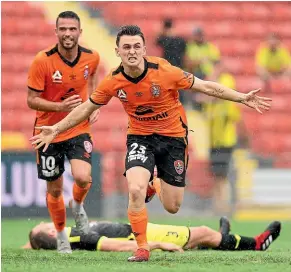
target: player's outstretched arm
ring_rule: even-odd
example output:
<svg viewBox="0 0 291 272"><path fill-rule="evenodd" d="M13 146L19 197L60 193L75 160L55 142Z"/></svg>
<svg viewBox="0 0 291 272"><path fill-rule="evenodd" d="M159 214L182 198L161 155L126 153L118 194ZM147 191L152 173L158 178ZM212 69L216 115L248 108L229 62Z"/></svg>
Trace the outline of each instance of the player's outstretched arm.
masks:
<svg viewBox="0 0 291 272"><path fill-rule="evenodd" d="M47 126L37 127L35 128L43 131L40 134L33 136L30 140L35 147L35 149L38 149L44 145L45 145L43 151L45 152L49 145L58 134L63 132L77 125L86 119L88 119L91 114L96 110L100 108L100 105L93 104L90 100L88 100L76 108L71 112L63 119L59 122L52 126Z"/></svg>
<svg viewBox="0 0 291 272"><path fill-rule="evenodd" d="M209 81L205 81L195 77L195 80L192 89L208 95L223 99L245 104L247 106L254 109L260 113L263 111L268 111L271 106L268 102L273 100L270 98L258 96L257 94L261 89L254 90L247 93L241 93L215 82Z"/></svg>
<svg viewBox="0 0 291 272"><path fill-rule="evenodd" d="M101 242L99 249L101 251L125 252L129 251L132 252L137 250L137 245L136 241L122 241L108 238L104 238ZM150 250L159 249L166 251L176 251L183 252L182 248L176 245L171 243L153 242L149 242Z"/></svg>

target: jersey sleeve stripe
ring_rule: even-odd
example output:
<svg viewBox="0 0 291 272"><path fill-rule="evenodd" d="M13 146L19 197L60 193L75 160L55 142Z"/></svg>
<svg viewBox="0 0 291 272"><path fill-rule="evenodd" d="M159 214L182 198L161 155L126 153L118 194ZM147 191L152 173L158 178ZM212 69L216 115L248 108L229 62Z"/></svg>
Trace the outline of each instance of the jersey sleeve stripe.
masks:
<svg viewBox="0 0 291 272"><path fill-rule="evenodd" d="M80 236L77 236L73 237L69 237L69 242L71 243L75 243L80 242L81 238Z"/></svg>
<svg viewBox="0 0 291 272"><path fill-rule="evenodd" d="M106 236L102 236L97 243L96 248L97 251L100 251L101 247L101 243L104 239L108 239L107 238Z"/></svg>
<svg viewBox="0 0 291 272"><path fill-rule="evenodd" d="M29 89L36 92L43 92L45 90L40 90L33 88L29 86L28 87Z"/></svg>
<svg viewBox="0 0 291 272"><path fill-rule="evenodd" d="M191 231L189 227L187 227L188 229L188 238L186 242L183 246L182 248L184 248L188 243L191 237Z"/></svg>
<svg viewBox="0 0 291 272"><path fill-rule="evenodd" d="M192 88L192 87L194 84L195 80L195 76L193 74L193 81L190 87L188 88Z"/></svg>
<svg viewBox="0 0 291 272"><path fill-rule="evenodd" d="M105 104L100 104L93 101L91 97L89 99L93 104L102 106L103 105L107 105Z"/></svg>

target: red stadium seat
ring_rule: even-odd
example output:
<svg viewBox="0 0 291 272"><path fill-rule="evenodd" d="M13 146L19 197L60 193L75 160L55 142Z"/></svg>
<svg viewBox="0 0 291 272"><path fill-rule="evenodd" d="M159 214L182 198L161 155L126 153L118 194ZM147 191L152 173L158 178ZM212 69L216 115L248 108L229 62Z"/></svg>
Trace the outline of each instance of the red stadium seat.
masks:
<svg viewBox="0 0 291 272"><path fill-rule="evenodd" d="M219 39L214 41L213 41L219 48L223 56L227 56L236 57L246 56L250 57L255 55L255 50L256 46L253 44L257 42L255 40L251 42L249 41L228 39Z"/></svg>
<svg viewBox="0 0 291 272"><path fill-rule="evenodd" d="M277 21L286 21L290 23L291 14L291 10L290 3L286 2L276 2L278 3L274 3L271 8L272 12L271 16L272 20Z"/></svg>
<svg viewBox="0 0 291 272"><path fill-rule="evenodd" d="M11 92L6 92L2 93L2 103L1 103L3 111L4 110L24 110L28 111L29 109L27 105L27 89L24 89L20 91L16 91L12 89Z"/></svg>
<svg viewBox="0 0 291 272"><path fill-rule="evenodd" d="M282 153L277 155L275 161L275 167L278 168L284 168L291 169L291 160L289 152L284 152Z"/></svg>
<svg viewBox="0 0 291 272"><path fill-rule="evenodd" d="M20 73L16 75L14 72L5 73L7 72L2 72L2 84L1 82L2 91L6 91L11 92L11 90L27 90L27 73Z"/></svg>
<svg viewBox="0 0 291 272"><path fill-rule="evenodd" d="M271 88L272 92L279 93L291 93L291 83L290 79L286 78L287 79L272 79L270 83Z"/></svg>
<svg viewBox="0 0 291 272"><path fill-rule="evenodd" d="M239 5L240 13L238 17L248 21L268 21L272 13L272 11L268 6L263 3L259 2L243 2Z"/></svg>
<svg viewBox="0 0 291 272"><path fill-rule="evenodd" d="M235 5L228 4L227 2L221 3L223 2L208 2L207 5L208 10L206 13L209 17L210 15L210 20L236 20L240 14L241 13L239 8Z"/></svg>
<svg viewBox="0 0 291 272"><path fill-rule="evenodd" d="M291 92L289 93L283 93L278 94L270 92L269 93L265 93L263 94L271 98L272 98L272 112L276 111L277 112L285 112L286 114L291 113L291 102L290 104L291 98Z"/></svg>
<svg viewBox="0 0 291 272"><path fill-rule="evenodd" d="M8 72L23 73L28 71L29 67L31 64L34 57L34 55L26 55L19 53L14 53L12 54L2 54L2 63L1 61L2 71L4 72Z"/></svg>
<svg viewBox="0 0 291 272"><path fill-rule="evenodd" d="M263 86L263 82L256 76L236 76L236 81L237 89L240 91L244 92L248 92L255 89L262 88ZM262 90L262 94L263 92L265 90Z"/></svg>
<svg viewBox="0 0 291 272"><path fill-rule="evenodd" d="M268 133L264 132L259 133L261 134L256 134L256 137L253 137L253 144L254 150L265 155L267 155L271 156L275 154L279 154L285 152L290 152L291 150L291 134L289 133L284 133L270 132Z"/></svg>
<svg viewBox="0 0 291 272"><path fill-rule="evenodd" d="M225 58L224 61L226 67L228 67L228 70L232 72L235 75L254 75L255 73L255 65L253 59L240 57L235 57L233 58Z"/></svg>
<svg viewBox="0 0 291 272"><path fill-rule="evenodd" d="M259 38L264 39L269 32L268 27L267 25L262 23L258 21L259 22L247 22L243 23L239 26L237 26L239 30L240 31L237 31L238 36L242 38L248 37L249 38Z"/></svg>
<svg viewBox="0 0 291 272"><path fill-rule="evenodd" d="M286 39L290 39L291 37L291 31L289 25L290 27L290 19L288 22L276 23L276 24L269 22L269 32L273 32L278 34L283 41Z"/></svg>
<svg viewBox="0 0 291 272"><path fill-rule="evenodd" d="M234 32L233 29L233 25L232 25L228 22L213 22L211 25L211 32L210 30L208 34L210 39L211 38L214 39L215 37L224 38L229 38L233 37Z"/></svg>
<svg viewBox="0 0 291 272"><path fill-rule="evenodd" d="M21 20L26 20L32 18L40 18L44 19L44 14L42 10L34 5L24 1L12 2L6 1L1 4L1 11L2 19L6 17L10 17L10 18L14 17Z"/></svg>

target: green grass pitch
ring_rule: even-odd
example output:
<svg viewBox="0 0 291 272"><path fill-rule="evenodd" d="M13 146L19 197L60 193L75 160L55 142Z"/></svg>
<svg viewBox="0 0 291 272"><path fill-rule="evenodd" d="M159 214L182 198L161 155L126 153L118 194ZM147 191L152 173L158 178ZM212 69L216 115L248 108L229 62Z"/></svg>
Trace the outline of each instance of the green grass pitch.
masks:
<svg viewBox="0 0 291 272"><path fill-rule="evenodd" d="M209 250L210 251L192 251L181 254L177 253L153 252L149 263L128 263L126 260L130 253L85 252L85 251L74 252L69 256L60 255L55 252L24 250L20 248L27 240L29 230L35 224L41 221L40 219L20 220L7 220L3 219L1 233L2 245L2 271L8 272L17 271L39 272L68 271L68 272L91 271L97 272L104 271L110 272L119 271L133 272L140 271L171 271L175 272L190 271L200 272L209 271L220 272L253 271L260 271L264 272L269 271L291 271L291 222L282 222L282 229L281 236L271 246L268 251L262 252L221 252ZM232 221L232 232L247 236L253 236L263 231L269 222L238 222ZM174 224L191 226L200 225L207 225L216 229L218 228L218 219L205 220L193 218L187 219L178 219L171 217L164 219L150 220L155 223ZM68 223L73 223L70 219Z"/></svg>

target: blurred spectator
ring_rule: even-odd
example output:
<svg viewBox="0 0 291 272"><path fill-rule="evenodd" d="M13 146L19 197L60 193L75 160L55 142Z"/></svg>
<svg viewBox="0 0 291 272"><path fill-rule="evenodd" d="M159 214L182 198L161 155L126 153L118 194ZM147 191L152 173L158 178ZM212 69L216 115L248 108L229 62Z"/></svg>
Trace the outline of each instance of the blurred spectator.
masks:
<svg viewBox="0 0 291 272"><path fill-rule="evenodd" d="M183 68L183 63L185 52L186 46L186 42L182 37L176 36L173 32L173 28L172 30L173 24L172 19L167 19L164 21L162 33L159 35L156 42L158 46L160 46L163 50L163 57L173 65L178 67Z"/></svg>
<svg viewBox="0 0 291 272"><path fill-rule="evenodd" d="M198 27L199 28L194 29L193 34L193 40L187 44L186 51L185 65L187 71L192 73L199 78L204 79L211 79L215 78L215 66L219 63L220 59L220 53L218 48L213 44L205 40L205 37L203 29Z"/></svg>
<svg viewBox="0 0 291 272"><path fill-rule="evenodd" d="M214 181L213 193L214 207L215 214L225 214L230 212L230 210L228 199L229 192L228 188L227 177L229 170L229 164L234 150L238 141L237 132L238 126L245 126L241 119L241 115L239 107L234 103L216 98L212 99L207 97L202 104L202 112L205 116L208 123L209 133L209 140L210 150L209 154L211 169L210 168ZM218 82L230 88L235 89L236 85L235 78L228 72L223 64L221 64L218 78ZM248 139L246 133L241 134L244 145L248 144ZM239 129L239 131L246 132L246 129Z"/></svg>
<svg viewBox="0 0 291 272"><path fill-rule="evenodd" d="M265 83L265 88L269 89L269 80L275 77L291 77L291 57L289 52L287 48L282 45L280 40L278 36L274 33L269 35L264 43L260 45L256 53L256 59L257 73L260 77Z"/></svg>

